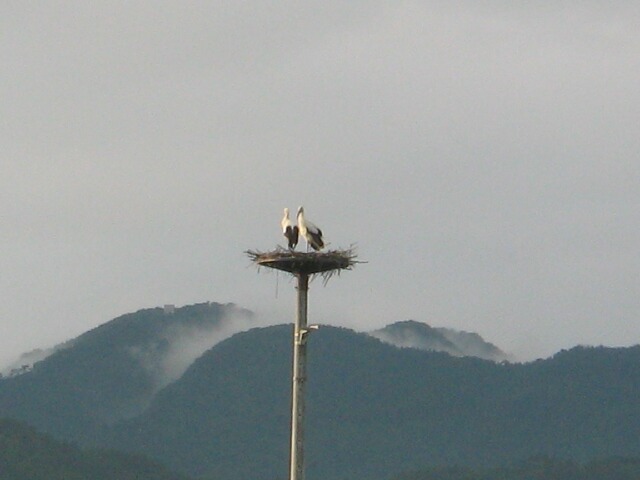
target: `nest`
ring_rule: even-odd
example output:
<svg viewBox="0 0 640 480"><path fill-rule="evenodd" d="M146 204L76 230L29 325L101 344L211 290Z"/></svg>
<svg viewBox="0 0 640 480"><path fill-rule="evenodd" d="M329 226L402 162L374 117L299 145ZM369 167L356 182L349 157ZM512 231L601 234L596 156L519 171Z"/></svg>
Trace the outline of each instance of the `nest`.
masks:
<svg viewBox="0 0 640 480"><path fill-rule="evenodd" d="M333 250L329 250L325 252L301 252L291 251L279 246L274 250L269 252L264 252L249 250L245 252L254 263L261 267L266 267L284 271L296 275L302 274L309 275L321 275L326 283L335 273L339 274L341 270L351 270L356 263L363 263L356 260L355 248Z"/></svg>

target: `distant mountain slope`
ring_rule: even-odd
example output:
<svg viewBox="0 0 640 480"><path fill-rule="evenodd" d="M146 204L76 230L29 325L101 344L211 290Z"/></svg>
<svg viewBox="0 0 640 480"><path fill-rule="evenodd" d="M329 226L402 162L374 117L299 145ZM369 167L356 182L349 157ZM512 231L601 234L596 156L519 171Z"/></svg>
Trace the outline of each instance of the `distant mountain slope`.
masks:
<svg viewBox="0 0 640 480"><path fill-rule="evenodd" d="M362 480L383 479L401 471L414 470L429 464L487 465L507 462L540 454L584 460L611 455L640 455L640 347L623 349L577 348L531 364L499 364L470 357L458 358L435 352L396 348L368 336L345 329L323 327L309 339L309 365L307 423L307 476L308 480L355 478ZM285 478L288 454L291 326L280 326L246 331L222 342L200 357L180 379L160 392L143 415L119 424L111 433L108 444L164 460L173 467L193 475L212 473L228 480Z"/></svg>
<svg viewBox="0 0 640 480"><path fill-rule="evenodd" d="M185 476L173 473L156 463L141 457L97 450L85 451L73 446L59 442L47 436L38 433L32 428L14 421L0 419L0 479L5 480L177 480L186 480Z"/></svg>
<svg viewBox="0 0 640 480"><path fill-rule="evenodd" d="M62 438L81 440L94 435L93 431L102 424L133 416L143 411L157 391L180 376L193 360L218 341L239 330L245 329L252 321L252 313L231 304L204 303L166 311L161 308L146 309L116 318L72 340L24 373L0 380L0 415L20 419Z"/></svg>
<svg viewBox="0 0 640 480"><path fill-rule="evenodd" d="M510 356L491 343L485 341L480 335L446 328L434 328L424 323L409 320L394 323L381 329L369 332L371 336L398 347L445 352L455 356L470 356L495 361L513 360Z"/></svg>

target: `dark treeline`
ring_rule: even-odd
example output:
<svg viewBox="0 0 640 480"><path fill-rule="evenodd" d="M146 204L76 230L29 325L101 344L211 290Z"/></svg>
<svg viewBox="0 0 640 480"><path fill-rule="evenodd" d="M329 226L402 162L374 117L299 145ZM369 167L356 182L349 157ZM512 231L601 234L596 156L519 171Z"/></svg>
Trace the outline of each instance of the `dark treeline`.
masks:
<svg viewBox="0 0 640 480"><path fill-rule="evenodd" d="M173 473L157 463L140 456L132 455L97 449L83 450L71 444L57 441L23 424L10 420L0 419L0 479L5 480L172 480L188 480L187 477Z"/></svg>
<svg viewBox="0 0 640 480"><path fill-rule="evenodd" d="M19 422L0 419L0 479L8 480L190 480L186 477L171 472L164 467L143 457L96 449L81 449L71 444L57 441ZM437 467L427 468L394 476L390 480L604 480L640 480L640 458L612 457L583 464L541 456L508 466L488 468L448 467ZM217 480L225 477L205 476L198 480ZM381 475L379 480L384 480L385 476Z"/></svg>
<svg viewBox="0 0 640 480"><path fill-rule="evenodd" d="M515 465L496 468L475 469L462 467L441 467L425 469L420 471L405 473L393 478L393 480L606 480L640 480L640 458L613 457L581 464L572 461L562 460L546 457L536 457Z"/></svg>

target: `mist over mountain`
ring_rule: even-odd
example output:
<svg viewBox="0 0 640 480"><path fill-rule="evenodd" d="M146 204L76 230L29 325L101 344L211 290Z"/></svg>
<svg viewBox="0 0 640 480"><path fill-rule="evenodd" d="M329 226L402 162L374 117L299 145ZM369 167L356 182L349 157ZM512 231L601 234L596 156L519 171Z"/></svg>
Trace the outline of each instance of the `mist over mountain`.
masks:
<svg viewBox="0 0 640 480"><path fill-rule="evenodd" d="M95 428L142 412L156 392L179 377L193 361L211 346L253 323L253 313L232 304L203 303L179 308L154 308L123 315L53 349L46 358L0 382L0 415L24 420L62 438L81 439Z"/></svg>
<svg viewBox="0 0 640 480"><path fill-rule="evenodd" d="M409 320L394 323L383 328L369 332L370 335L392 345L403 348L414 348L424 350L445 352L454 356L470 356L495 361L514 361L513 356L507 354L491 343L487 342L477 333L464 332L446 328L434 328L425 323Z"/></svg>
<svg viewBox="0 0 640 480"><path fill-rule="evenodd" d="M24 353L0 370L0 375L4 377L16 376L27 372L31 370L34 364L45 359L46 358L57 351L71 345L71 342L66 342L50 348L40 348Z"/></svg>

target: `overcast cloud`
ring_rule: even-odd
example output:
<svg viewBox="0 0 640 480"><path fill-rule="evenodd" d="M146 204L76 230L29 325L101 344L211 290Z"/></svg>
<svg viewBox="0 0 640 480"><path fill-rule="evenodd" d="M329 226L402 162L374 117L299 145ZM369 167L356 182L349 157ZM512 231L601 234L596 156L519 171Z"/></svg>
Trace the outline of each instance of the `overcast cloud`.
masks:
<svg viewBox="0 0 640 480"><path fill-rule="evenodd" d="M630 345L640 342L640 88L640 6L634 2L533 2L526 6L497 1L237 2L138 2L92 1L4 2L0 9L1 168L0 185L0 362L30 349L63 341L125 312L169 303L234 302L261 314L265 322L291 321L294 310L294 284L282 275L256 273L243 251L250 248L266 250L283 241L278 227L282 208L304 205L308 218L322 227L333 248L357 243L360 257L368 262L324 286L313 283L309 309L311 320L368 330L409 318L440 326L476 331L505 350L531 358L580 344Z"/></svg>

